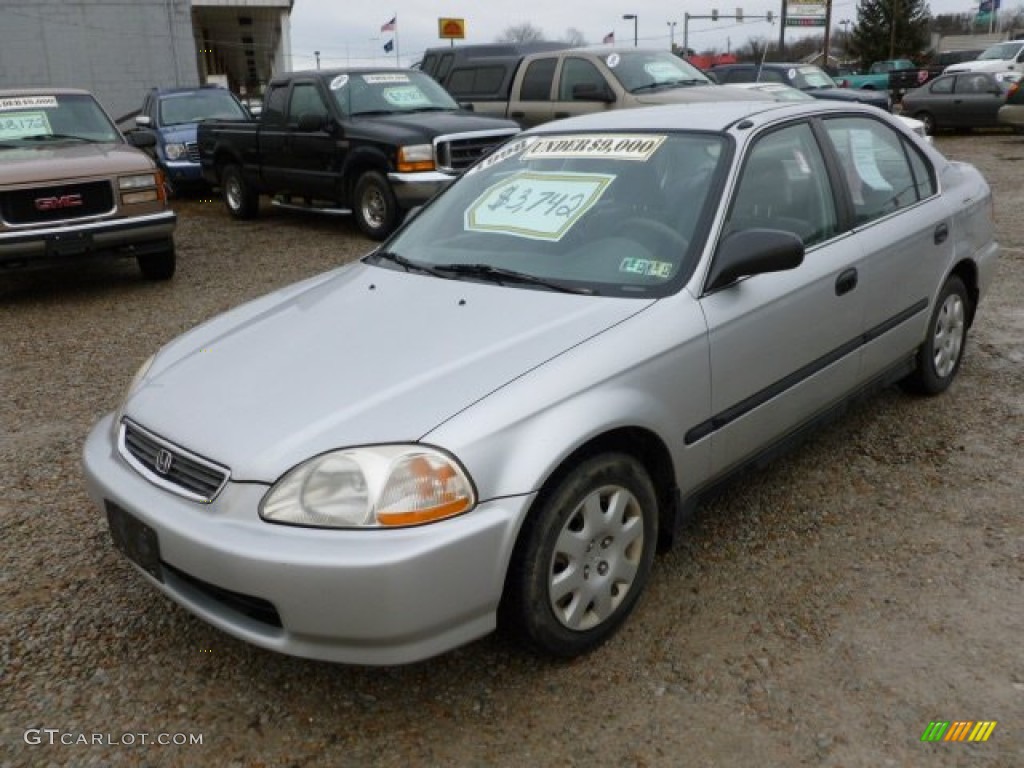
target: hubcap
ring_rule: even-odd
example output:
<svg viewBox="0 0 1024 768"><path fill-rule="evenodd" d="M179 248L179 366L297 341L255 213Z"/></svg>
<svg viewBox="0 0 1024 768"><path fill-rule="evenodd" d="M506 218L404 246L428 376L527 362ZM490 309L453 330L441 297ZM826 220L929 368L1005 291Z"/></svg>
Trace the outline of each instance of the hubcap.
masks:
<svg viewBox="0 0 1024 768"><path fill-rule="evenodd" d="M383 195L379 189L371 187L367 189L363 196L361 209L365 221L370 224L373 228L380 228L384 224L386 209L386 204Z"/></svg>
<svg viewBox="0 0 1024 768"><path fill-rule="evenodd" d="M933 361L935 372L940 378L945 378L953 372L961 353L965 326L964 304L959 295L951 294L946 298L941 307L937 318L933 340Z"/></svg>
<svg viewBox="0 0 1024 768"><path fill-rule="evenodd" d="M644 532L641 506L633 494L621 486L605 486L590 493L571 514L557 539L550 567L548 588L550 604L558 621L568 629L580 631L591 629L611 617L629 592L635 580L643 552Z"/></svg>
<svg viewBox="0 0 1024 768"><path fill-rule="evenodd" d="M241 206L241 187L239 181L233 177L226 183L226 196L228 204L232 210L238 210Z"/></svg>

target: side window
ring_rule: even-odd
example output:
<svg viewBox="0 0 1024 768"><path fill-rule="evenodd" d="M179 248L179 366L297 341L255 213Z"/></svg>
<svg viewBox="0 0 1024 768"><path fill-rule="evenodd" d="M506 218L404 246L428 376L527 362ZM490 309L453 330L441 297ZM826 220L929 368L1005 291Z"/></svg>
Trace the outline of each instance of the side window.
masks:
<svg viewBox="0 0 1024 768"><path fill-rule="evenodd" d="M954 88L954 93L973 94L984 94L993 90L994 85L985 74L968 74L966 75L958 75L956 79L956 84Z"/></svg>
<svg viewBox="0 0 1024 768"><path fill-rule="evenodd" d="M955 78L953 77L948 77L946 78L941 78L934 81L930 88L931 93L940 94L952 93L953 85Z"/></svg>
<svg viewBox="0 0 1024 768"><path fill-rule="evenodd" d="M261 116L261 122L266 125L283 126L285 121L285 111L287 103L288 86L285 84L280 84L271 86L266 97L264 107Z"/></svg>
<svg viewBox="0 0 1024 768"><path fill-rule="evenodd" d="M725 227L726 233L756 228L776 229L793 232L808 246L827 240L838 231L838 223L835 201L819 146L808 124L797 124L773 132L758 140L745 159Z"/></svg>
<svg viewBox="0 0 1024 768"><path fill-rule="evenodd" d="M825 121L828 135L840 159L857 222L861 223L878 218L915 203L926 195L934 192L934 181L924 160L917 154L918 173L913 172L911 158L917 153L896 131L877 121L866 118L838 118Z"/></svg>
<svg viewBox="0 0 1024 768"><path fill-rule="evenodd" d="M556 57L539 59L531 62L523 77L520 99L524 101L549 101L551 97L551 88L557 61Z"/></svg>
<svg viewBox="0 0 1024 768"><path fill-rule="evenodd" d="M438 56L434 53L425 55L421 65L421 70L434 77L436 73L435 71L438 63Z"/></svg>
<svg viewBox="0 0 1024 768"><path fill-rule="evenodd" d="M760 82L770 82L786 84L786 79L783 73L776 70L768 69L763 69L760 75Z"/></svg>
<svg viewBox="0 0 1024 768"><path fill-rule="evenodd" d="M500 95L502 85L506 70L504 66L483 66L479 67L465 67L452 70L447 86L447 91L455 98L475 96L487 97Z"/></svg>
<svg viewBox="0 0 1024 768"><path fill-rule="evenodd" d="M726 73L722 79L722 82L727 83L732 83L753 82L753 70L748 68L739 68Z"/></svg>
<svg viewBox="0 0 1024 768"><path fill-rule="evenodd" d="M454 58L454 54L450 53L446 53L441 56L437 68L435 78L439 83L444 84L446 78L453 64Z"/></svg>
<svg viewBox="0 0 1024 768"><path fill-rule="evenodd" d="M607 89L607 83L597 68L588 60L575 57L568 57L563 62L560 78L558 101L574 101L573 90L578 85L590 86L599 93Z"/></svg>
<svg viewBox="0 0 1024 768"><path fill-rule="evenodd" d="M314 83L299 83L294 85L288 114L288 123L293 125L297 123L302 114L311 114L326 117L329 113Z"/></svg>

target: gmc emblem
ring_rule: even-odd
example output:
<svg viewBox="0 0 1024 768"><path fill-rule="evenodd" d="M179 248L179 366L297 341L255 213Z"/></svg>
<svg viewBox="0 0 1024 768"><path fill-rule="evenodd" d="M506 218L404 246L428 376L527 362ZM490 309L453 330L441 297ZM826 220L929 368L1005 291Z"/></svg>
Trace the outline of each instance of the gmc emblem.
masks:
<svg viewBox="0 0 1024 768"><path fill-rule="evenodd" d="M66 195L36 198L34 202L35 208L40 211L49 211L82 206L83 202L80 194L68 194Z"/></svg>

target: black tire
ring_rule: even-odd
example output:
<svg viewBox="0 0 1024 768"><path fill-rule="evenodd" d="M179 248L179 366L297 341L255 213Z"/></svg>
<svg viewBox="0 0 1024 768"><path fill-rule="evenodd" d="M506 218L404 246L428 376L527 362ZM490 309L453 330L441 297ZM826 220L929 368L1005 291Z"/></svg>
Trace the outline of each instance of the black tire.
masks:
<svg viewBox="0 0 1024 768"><path fill-rule="evenodd" d="M259 195L244 179L240 166L232 164L224 167L220 177L220 184L226 208L232 217L238 219L251 219L257 216L259 209Z"/></svg>
<svg viewBox="0 0 1024 768"><path fill-rule="evenodd" d="M515 633L534 650L560 658L571 658L590 651L608 639L631 613L646 584L654 558L658 534L658 514L655 490L642 464L626 454L604 454L585 460L560 480L550 493L542 496L530 513L516 543L499 614L501 625Z"/></svg>
<svg viewBox="0 0 1024 768"><path fill-rule="evenodd" d="M367 171L358 178L353 193L353 209L357 223L362 232L374 240L383 240L395 229L400 221L398 204L385 176L377 171Z"/></svg>
<svg viewBox="0 0 1024 768"><path fill-rule="evenodd" d="M937 129L937 125L934 117L929 111L919 111L912 116L923 123L924 123L925 131L929 135L934 135Z"/></svg>
<svg viewBox="0 0 1024 768"><path fill-rule="evenodd" d="M937 298L929 324L925 341L917 351L917 369L902 382L905 389L918 394L936 395L945 391L956 376L962 362L971 310L967 290L961 279L953 274L945 283Z"/></svg>
<svg viewBox="0 0 1024 768"><path fill-rule="evenodd" d="M144 278L153 281L161 281L170 279L174 275L176 268L176 253L173 241L169 241L165 250L147 254L140 255L136 257L139 268Z"/></svg>

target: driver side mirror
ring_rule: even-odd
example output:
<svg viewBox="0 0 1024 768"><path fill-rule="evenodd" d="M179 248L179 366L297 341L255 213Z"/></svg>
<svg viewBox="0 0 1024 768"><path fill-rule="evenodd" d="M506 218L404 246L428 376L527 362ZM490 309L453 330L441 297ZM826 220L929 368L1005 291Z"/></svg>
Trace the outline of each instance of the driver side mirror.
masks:
<svg viewBox="0 0 1024 768"><path fill-rule="evenodd" d="M610 92L606 85L601 83L588 82L590 83L580 83L573 86L571 91L573 100L580 101L587 101L607 103L612 103L616 100L614 94Z"/></svg>
<svg viewBox="0 0 1024 768"><path fill-rule="evenodd" d="M722 241L715 256L708 276L706 291L711 292L732 284L741 277L793 269L802 264L805 248L802 240L791 232L772 229L756 228L741 230L728 235Z"/></svg>

